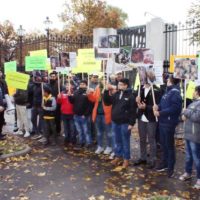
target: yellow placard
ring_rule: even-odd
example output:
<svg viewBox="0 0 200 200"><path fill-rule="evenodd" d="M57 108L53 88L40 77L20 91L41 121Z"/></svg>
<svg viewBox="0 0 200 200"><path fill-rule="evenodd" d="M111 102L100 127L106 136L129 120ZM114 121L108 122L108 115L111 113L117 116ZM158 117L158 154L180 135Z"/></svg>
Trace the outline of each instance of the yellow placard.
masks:
<svg viewBox="0 0 200 200"><path fill-rule="evenodd" d="M41 50L32 51L28 52L30 53L30 56L43 56L47 57L47 49L45 49Z"/></svg>
<svg viewBox="0 0 200 200"><path fill-rule="evenodd" d="M94 49L79 49L78 52L77 63L77 67L72 69L72 73L85 73L96 72L100 72L101 70L101 61L95 59Z"/></svg>
<svg viewBox="0 0 200 200"><path fill-rule="evenodd" d="M30 76L29 75L17 72L9 72L11 73L7 73L6 77L6 81L9 88L10 87L17 89L27 90L27 88Z"/></svg>
<svg viewBox="0 0 200 200"><path fill-rule="evenodd" d="M192 101L193 97L193 94L195 90L196 85L194 81L189 81L188 86L186 92L186 97L187 99L191 99Z"/></svg>

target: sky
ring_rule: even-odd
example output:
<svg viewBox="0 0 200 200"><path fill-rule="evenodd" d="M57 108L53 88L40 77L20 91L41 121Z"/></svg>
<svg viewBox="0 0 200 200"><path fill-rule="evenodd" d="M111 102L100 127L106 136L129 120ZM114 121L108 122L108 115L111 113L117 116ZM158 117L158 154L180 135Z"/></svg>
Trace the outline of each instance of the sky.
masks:
<svg viewBox="0 0 200 200"><path fill-rule="evenodd" d="M47 15L53 23L52 28L62 29L63 24L59 21L58 15L64 10L63 5L66 0L1 0L0 22L2 22L5 20L9 20L15 25L13 26L17 29L21 24L26 31L27 32L37 30L44 31L44 25L43 23ZM160 17L166 22L171 23L178 23L179 21L183 22L186 20L187 12L193 0L105 0L111 5L116 6L120 8L128 14L129 18L128 22L128 26L133 26L142 25L151 20L153 16ZM143 13L147 12L146 17Z"/></svg>

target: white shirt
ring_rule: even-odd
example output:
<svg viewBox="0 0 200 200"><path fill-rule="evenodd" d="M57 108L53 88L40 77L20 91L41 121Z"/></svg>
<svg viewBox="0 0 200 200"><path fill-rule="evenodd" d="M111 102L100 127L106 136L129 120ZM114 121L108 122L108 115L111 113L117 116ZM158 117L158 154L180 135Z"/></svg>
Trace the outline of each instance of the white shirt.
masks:
<svg viewBox="0 0 200 200"><path fill-rule="evenodd" d="M144 96L145 98L148 94L150 90L150 87L146 88L148 87L144 87ZM145 122L149 122L149 121L144 114L143 114L141 118L141 121Z"/></svg>

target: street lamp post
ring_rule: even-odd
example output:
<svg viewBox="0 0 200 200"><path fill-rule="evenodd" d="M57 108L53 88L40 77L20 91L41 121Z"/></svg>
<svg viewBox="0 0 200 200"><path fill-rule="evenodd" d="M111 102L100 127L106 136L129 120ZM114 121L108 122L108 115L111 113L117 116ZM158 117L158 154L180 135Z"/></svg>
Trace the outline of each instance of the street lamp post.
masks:
<svg viewBox="0 0 200 200"><path fill-rule="evenodd" d="M19 37L19 48L20 52L19 65L19 71L23 71L22 67L23 63L23 45L22 44L23 38L25 31L22 27L22 25L20 25L18 31L17 29L17 34Z"/></svg>
<svg viewBox="0 0 200 200"><path fill-rule="evenodd" d="M52 23L52 21L50 21L49 17L46 17L46 20L44 22L45 28L47 35L47 53L48 59L50 55L49 50L50 50L49 46L50 32L50 27Z"/></svg>

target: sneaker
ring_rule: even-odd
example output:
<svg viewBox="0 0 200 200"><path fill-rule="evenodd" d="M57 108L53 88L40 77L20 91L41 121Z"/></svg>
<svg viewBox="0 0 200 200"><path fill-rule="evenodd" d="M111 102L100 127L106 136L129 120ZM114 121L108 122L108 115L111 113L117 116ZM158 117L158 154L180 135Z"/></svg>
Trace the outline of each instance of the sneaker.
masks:
<svg viewBox="0 0 200 200"><path fill-rule="evenodd" d="M24 135L24 138L30 137L30 133L26 131Z"/></svg>
<svg viewBox="0 0 200 200"><path fill-rule="evenodd" d="M111 154L112 150L112 148L110 147L106 147L106 148L103 153L103 154L107 155Z"/></svg>
<svg viewBox="0 0 200 200"><path fill-rule="evenodd" d="M159 172L163 172L167 170L168 168L166 166L162 165L159 166L155 169Z"/></svg>
<svg viewBox="0 0 200 200"><path fill-rule="evenodd" d="M13 132L17 132L19 130L18 127L14 127Z"/></svg>
<svg viewBox="0 0 200 200"><path fill-rule="evenodd" d="M47 141L48 140L44 137L43 137L37 141L39 141L39 142L43 143Z"/></svg>
<svg viewBox="0 0 200 200"><path fill-rule="evenodd" d="M109 157L110 160L113 160L115 156L115 154L116 153L112 152Z"/></svg>
<svg viewBox="0 0 200 200"><path fill-rule="evenodd" d="M197 179L197 181L195 185L192 187L195 189L200 190L200 179Z"/></svg>
<svg viewBox="0 0 200 200"><path fill-rule="evenodd" d="M20 130L14 133L17 135L23 135L24 134L23 131Z"/></svg>
<svg viewBox="0 0 200 200"><path fill-rule="evenodd" d="M95 154L101 154L104 150L102 147L98 146L97 151L96 149Z"/></svg>
<svg viewBox="0 0 200 200"><path fill-rule="evenodd" d="M143 165L142 164L144 165L147 164L147 161L142 159L137 159L139 160L135 161L133 165L135 166L139 165Z"/></svg>
<svg viewBox="0 0 200 200"><path fill-rule="evenodd" d="M174 176L174 171L172 170L168 170L167 174L168 178L173 178Z"/></svg>
<svg viewBox="0 0 200 200"><path fill-rule="evenodd" d="M192 178L193 177L189 174L185 172L184 174L179 177L179 180L184 181L185 181Z"/></svg>
<svg viewBox="0 0 200 200"><path fill-rule="evenodd" d="M32 137L33 140L37 140L42 138L42 135L40 133L39 135L37 134Z"/></svg>

